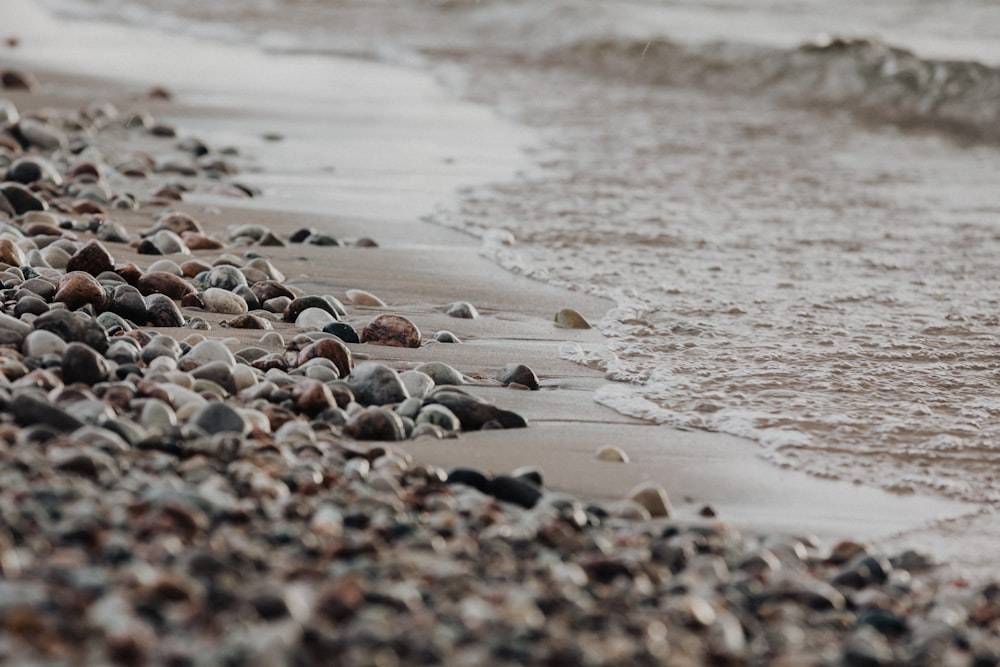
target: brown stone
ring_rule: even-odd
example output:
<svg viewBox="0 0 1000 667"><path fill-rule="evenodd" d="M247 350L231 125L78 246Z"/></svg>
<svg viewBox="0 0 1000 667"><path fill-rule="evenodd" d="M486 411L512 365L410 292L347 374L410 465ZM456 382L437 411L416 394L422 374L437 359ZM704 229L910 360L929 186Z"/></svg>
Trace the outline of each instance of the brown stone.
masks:
<svg viewBox="0 0 1000 667"><path fill-rule="evenodd" d="M192 250L215 250L223 248L224 244L219 240L213 237L194 232L186 231L180 235L186 247Z"/></svg>
<svg viewBox="0 0 1000 667"><path fill-rule="evenodd" d="M212 265L202 260L195 259L186 261L180 265L180 268L184 277L193 278L203 272L211 270Z"/></svg>
<svg viewBox="0 0 1000 667"><path fill-rule="evenodd" d="M362 332L361 343L371 343L377 345L418 348L421 341L420 332L414 323L402 316L391 314L385 314L377 317L368 324Z"/></svg>
<svg viewBox="0 0 1000 667"><path fill-rule="evenodd" d="M294 293L278 281L270 280L264 280L255 283L251 286L251 290L261 303L273 298L284 296L293 299Z"/></svg>
<svg viewBox="0 0 1000 667"><path fill-rule="evenodd" d="M143 295L155 294L162 294L178 301L188 294L196 294L196 289L183 278L174 274L163 271L152 271L144 274L136 281L136 286Z"/></svg>
<svg viewBox="0 0 1000 667"><path fill-rule="evenodd" d="M0 262L13 266L22 266L27 264L27 260L23 251L10 239L0 239Z"/></svg>
<svg viewBox="0 0 1000 667"><path fill-rule="evenodd" d="M316 356L328 359L333 362L342 378L349 375L353 366L350 349L341 341L336 338L326 338L307 346L299 352L296 361L296 366L300 366Z"/></svg>
<svg viewBox="0 0 1000 667"><path fill-rule="evenodd" d="M129 262L129 263L115 265L114 272L125 280L130 285L136 286L143 274L140 268L133 263Z"/></svg>
<svg viewBox="0 0 1000 667"><path fill-rule="evenodd" d="M324 383L317 380L307 379L296 383L292 389L291 395L297 409L311 417L336 404L333 396L330 390Z"/></svg>
<svg viewBox="0 0 1000 667"><path fill-rule="evenodd" d="M113 271L115 263L112 255L100 241L94 239L87 243L69 258L66 268L67 272L80 271L96 276L105 271Z"/></svg>
<svg viewBox="0 0 1000 667"><path fill-rule="evenodd" d="M108 301L108 296L101 284L90 274L80 271L72 271L63 276L60 280L53 301L64 303L71 310L75 310L90 303L99 313L106 309Z"/></svg>

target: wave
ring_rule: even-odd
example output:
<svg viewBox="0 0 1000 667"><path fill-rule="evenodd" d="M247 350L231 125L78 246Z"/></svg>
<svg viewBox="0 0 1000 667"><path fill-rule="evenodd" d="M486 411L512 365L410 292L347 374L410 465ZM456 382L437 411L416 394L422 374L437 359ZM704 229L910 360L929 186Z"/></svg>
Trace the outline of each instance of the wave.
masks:
<svg viewBox="0 0 1000 667"><path fill-rule="evenodd" d="M583 40L539 54L533 58L540 64L585 68L590 72L649 84L693 86L737 94L765 94L789 104L833 110L844 109L865 120L898 125L904 128L942 131L969 142L1000 143L1000 69L976 61L921 58L912 51L868 38L823 37L792 49L728 42L685 44L667 38L631 40L603 37Z"/></svg>

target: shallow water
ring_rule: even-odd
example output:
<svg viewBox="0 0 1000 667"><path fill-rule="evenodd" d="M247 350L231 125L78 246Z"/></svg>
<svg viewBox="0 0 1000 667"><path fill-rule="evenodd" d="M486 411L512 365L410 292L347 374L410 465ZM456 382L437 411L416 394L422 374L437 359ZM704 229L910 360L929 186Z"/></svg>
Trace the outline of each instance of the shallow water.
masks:
<svg viewBox="0 0 1000 667"><path fill-rule="evenodd" d="M512 269L581 290L610 295L619 305L599 324L608 337L607 349L564 349L567 356L604 368L613 382L597 393L600 401L627 414L752 437L774 461L822 475L871 483L898 490L930 490L968 499L996 502L1000 444L1000 317L993 285L1000 242L999 157L1000 109L1000 45L990 32L1000 21L1000 7L985 1L882 0L843 10L818 0L755 3L750 11L734 0L703 2L420 2L218 1L192 10L185 2L128 3L126 18L233 40L252 38L268 49L358 54L431 70L458 94L489 103L506 115L540 130L544 139L531 154L534 166L513 181L473 188L441 206L435 220L482 234L498 227L512 232L519 244L495 258ZM62 11L114 16L124 4L117 0L57 2Z"/></svg>

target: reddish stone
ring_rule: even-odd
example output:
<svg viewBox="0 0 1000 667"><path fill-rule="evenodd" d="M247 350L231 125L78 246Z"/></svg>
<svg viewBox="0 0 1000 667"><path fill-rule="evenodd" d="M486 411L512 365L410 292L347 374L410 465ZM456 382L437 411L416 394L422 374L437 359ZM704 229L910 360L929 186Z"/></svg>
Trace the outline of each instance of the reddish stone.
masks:
<svg viewBox="0 0 1000 667"><path fill-rule="evenodd" d="M144 296L155 293L165 295L172 299L179 300L188 294L196 293L195 288L183 278L174 274L164 271L152 271L144 274L139 278L135 285Z"/></svg>
<svg viewBox="0 0 1000 667"><path fill-rule="evenodd" d="M107 249L100 241L93 239L87 243L69 258L66 268L67 272L80 271L96 276L103 272L114 270L114 258Z"/></svg>
<svg viewBox="0 0 1000 667"><path fill-rule="evenodd" d="M336 367L341 377L345 377L350 374L353 365L350 350L343 342L336 338L329 338L320 340L303 348L298 354L296 360L296 366L301 366L312 358L319 357L331 360Z"/></svg>
<svg viewBox="0 0 1000 667"><path fill-rule="evenodd" d="M390 314L385 314L377 317L368 324L362 332L361 343L371 343L377 345L418 348L421 341L420 332L414 323L402 316Z"/></svg>
<svg viewBox="0 0 1000 667"><path fill-rule="evenodd" d="M70 310L75 310L90 303L99 313L106 309L108 297L104 289L94 277L87 273L80 271L73 271L61 277L53 301L65 303Z"/></svg>

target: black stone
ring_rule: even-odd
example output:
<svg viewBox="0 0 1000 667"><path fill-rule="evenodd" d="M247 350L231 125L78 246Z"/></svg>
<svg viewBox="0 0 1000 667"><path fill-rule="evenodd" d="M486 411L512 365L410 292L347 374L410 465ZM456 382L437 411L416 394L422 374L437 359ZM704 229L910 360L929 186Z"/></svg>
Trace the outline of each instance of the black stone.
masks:
<svg viewBox="0 0 1000 667"><path fill-rule="evenodd" d="M537 486L521 478L504 475L493 477L490 484L490 495L502 501L512 503L527 508L531 508L535 506L542 495Z"/></svg>
<svg viewBox="0 0 1000 667"><path fill-rule="evenodd" d="M357 331L349 324L345 322L332 322L324 326L322 331L333 335L339 338L346 343L361 343Z"/></svg>
<svg viewBox="0 0 1000 667"><path fill-rule="evenodd" d="M48 311L35 319L33 325L36 330L47 330L57 335L67 342L79 342L88 345L100 354L104 354L108 347L108 337L106 332L96 320L82 313L59 309Z"/></svg>

